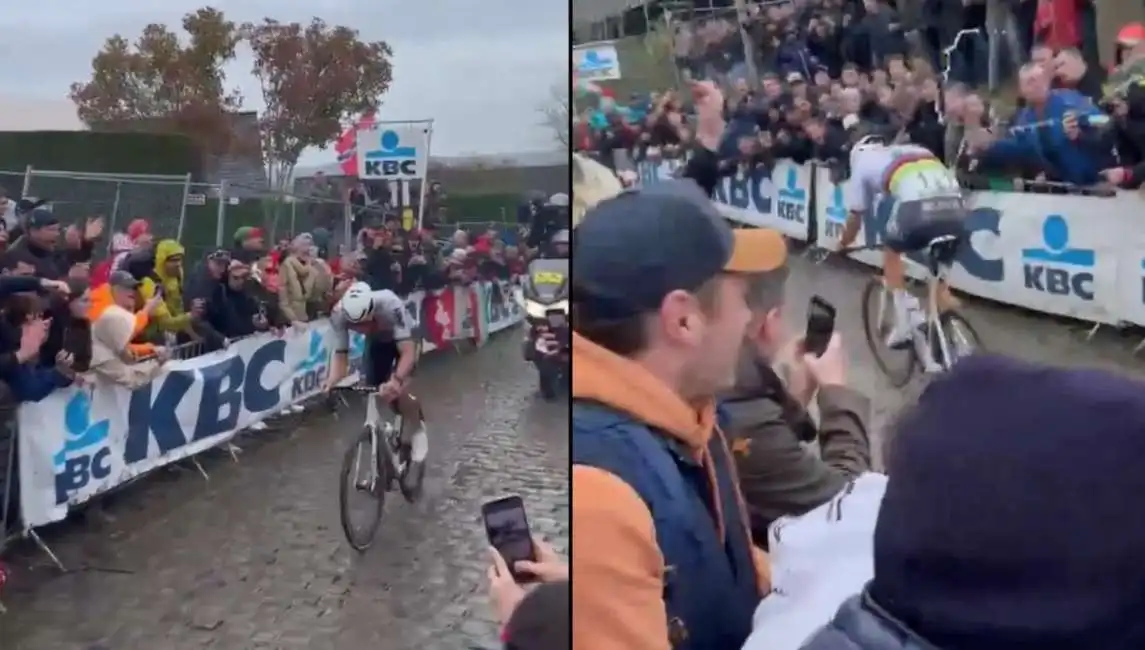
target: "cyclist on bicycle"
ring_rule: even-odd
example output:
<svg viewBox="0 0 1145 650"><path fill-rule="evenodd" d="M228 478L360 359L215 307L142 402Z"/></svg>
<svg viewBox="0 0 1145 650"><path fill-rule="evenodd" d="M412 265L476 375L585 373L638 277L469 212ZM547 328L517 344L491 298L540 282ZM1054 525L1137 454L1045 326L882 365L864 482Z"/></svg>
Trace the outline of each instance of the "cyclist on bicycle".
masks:
<svg viewBox="0 0 1145 650"><path fill-rule="evenodd" d="M880 135L862 135L853 146L850 153L850 176L844 191L849 212L840 240L840 249L850 247L861 228L863 212L877 208L880 200L888 199L894 202L885 227L883 268L885 280L893 295L895 323L887 339L888 347L899 348L909 345L913 338L913 332L924 320L917 299L906 290L902 254L926 248L934 239L945 236L964 237L967 212L956 175L929 150L914 144L887 144ZM955 300L944 284L939 291L939 309L945 311L955 308Z"/></svg>
<svg viewBox="0 0 1145 650"><path fill-rule="evenodd" d="M404 301L391 290L373 291L367 282L356 282L350 286L335 306L330 320L335 339L334 357L324 391L329 391L348 375L349 331L362 333L366 338L364 365L365 382L371 386L378 386L378 392L402 417L403 424L417 423L417 428L410 434L410 426L403 426L401 433L402 444L409 446L411 463L422 464L428 452L428 439L420 404L407 391L417 360L417 348L405 316Z"/></svg>

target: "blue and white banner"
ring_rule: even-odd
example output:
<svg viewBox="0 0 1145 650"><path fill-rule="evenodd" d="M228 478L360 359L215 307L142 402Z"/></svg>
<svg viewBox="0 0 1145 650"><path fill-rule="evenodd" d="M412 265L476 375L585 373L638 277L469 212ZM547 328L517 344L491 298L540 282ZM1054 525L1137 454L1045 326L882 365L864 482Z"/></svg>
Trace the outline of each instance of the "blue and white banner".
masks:
<svg viewBox="0 0 1145 650"><path fill-rule="evenodd" d="M807 242L811 215L812 166L798 165L788 160L780 160L770 167L763 166L747 169L739 169L729 176L722 177L716 187L714 198L721 213L729 220L751 226L772 228L793 239ZM637 164L638 182L647 185L675 177L684 163L679 160L664 160L655 162L645 161Z"/></svg>
<svg viewBox="0 0 1145 650"><path fill-rule="evenodd" d="M600 42L574 47L572 52L574 76L575 81L582 82L616 80L621 79L621 69L615 46L610 42Z"/></svg>
<svg viewBox="0 0 1145 650"><path fill-rule="evenodd" d="M950 276L951 286L968 294L1040 312L1096 323L1145 325L1145 228L1141 227L1145 201L1137 192L1122 191L1111 197L986 191L967 194L969 243L962 247ZM783 159L770 168L742 170L720 180L713 199L724 217L741 225L774 228L794 240L811 241L825 249L836 250L848 215L842 184L832 183L829 170L811 163L799 165ZM893 203L882 200L864 213L857 243L869 246L880 244ZM638 183L651 184L677 177L684 163L678 159L638 162ZM908 256L907 273L916 279L926 276L925 260L919 252ZM873 266L882 266L882 251L870 250L853 254L854 259Z"/></svg>
<svg viewBox="0 0 1145 650"><path fill-rule="evenodd" d="M967 195L969 242L962 247L950 277L951 286L969 294L1036 311L1098 323L1115 324L1126 322L1145 324L1145 288L1142 284L1145 236L1138 222L1145 203L1136 193L1124 192L1112 197L1004 192L975 192ZM820 169L815 172L817 245L830 250L836 249L847 214L841 186L830 182L828 170ZM879 244L892 205L884 200L864 214L858 244ZM921 279L926 273L924 260L919 254L908 256L918 263L905 266L909 275ZM882 265L882 252L866 251L853 255L858 261L875 266Z"/></svg>
<svg viewBox="0 0 1145 650"><path fill-rule="evenodd" d="M69 508L157 468L197 454L232 439L235 433L319 392L325 381L334 341L332 329L326 319L286 330L283 335L261 334L236 341L225 349L188 360L168 362L156 380L135 390L97 380L90 385L59 390L41 401L19 406L19 469L21 512L26 530L65 519ZM484 305L490 333L510 327L524 318L517 300L509 299L496 306ZM343 383L355 383L365 349L364 337L353 334L350 349L351 376ZM423 296L419 293L407 299L407 315L420 324ZM422 352L435 350L433 342L425 341ZM514 296L508 283L501 286L506 295ZM481 296L495 295L489 287L484 287Z"/></svg>

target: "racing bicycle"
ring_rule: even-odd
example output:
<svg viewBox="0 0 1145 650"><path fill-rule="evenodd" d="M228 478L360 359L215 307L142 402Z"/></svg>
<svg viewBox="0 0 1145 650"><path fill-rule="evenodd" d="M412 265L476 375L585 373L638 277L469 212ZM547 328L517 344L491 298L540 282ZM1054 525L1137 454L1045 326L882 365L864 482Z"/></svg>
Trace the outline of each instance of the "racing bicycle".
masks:
<svg viewBox="0 0 1145 650"><path fill-rule="evenodd" d="M372 544L383 518L386 493L392 491L396 483L403 497L412 504L420 498L426 463L416 464L416 474L411 477L411 446L402 443L401 436L403 417L396 409L379 406L383 401L377 393L378 387L359 385L345 386L331 389L332 406L336 408L339 400L344 405L348 403L343 394L348 393L366 394L366 418L362 429L344 455L341 470L339 491L341 523L346 538L351 547L360 552L367 550ZM355 525L351 496L358 493L368 494L373 500L369 520L361 527Z"/></svg>
<svg viewBox="0 0 1145 650"><path fill-rule="evenodd" d="M910 381L916 371L924 371L926 367L925 359L931 359L946 372L959 360L982 348L978 334L960 313L952 310L940 311L938 303L939 287L950 273L961 239L952 235L933 239L924 250L926 259L924 279L926 294L924 306L924 321L921 328L916 329L913 344L900 351L886 346L886 338L894 324L893 296L881 272L869 280L862 294L862 314L866 341L877 364L894 388L902 388ZM848 255L856 252L883 249L883 244L869 246L850 247L836 251L821 251L816 263L821 263L829 254ZM909 266L920 266L904 254L903 263ZM907 273L907 284L916 283Z"/></svg>

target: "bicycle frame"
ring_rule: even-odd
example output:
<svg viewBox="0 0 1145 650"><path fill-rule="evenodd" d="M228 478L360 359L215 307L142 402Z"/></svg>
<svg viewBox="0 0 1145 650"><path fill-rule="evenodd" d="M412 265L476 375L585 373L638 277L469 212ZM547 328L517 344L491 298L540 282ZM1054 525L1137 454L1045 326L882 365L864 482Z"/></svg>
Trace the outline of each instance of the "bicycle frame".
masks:
<svg viewBox="0 0 1145 650"><path fill-rule="evenodd" d="M371 481L376 481L381 475L379 463L379 451L383 452L394 477L399 476L401 468L397 458L390 446L389 435L400 435L404 423L401 414L395 410L392 420L385 418L379 405L381 398L376 392L372 392L367 395L367 405L364 425L370 433L370 457L374 472ZM360 455L355 458L354 476L358 476L360 469ZM384 432L386 438L379 448L379 430Z"/></svg>

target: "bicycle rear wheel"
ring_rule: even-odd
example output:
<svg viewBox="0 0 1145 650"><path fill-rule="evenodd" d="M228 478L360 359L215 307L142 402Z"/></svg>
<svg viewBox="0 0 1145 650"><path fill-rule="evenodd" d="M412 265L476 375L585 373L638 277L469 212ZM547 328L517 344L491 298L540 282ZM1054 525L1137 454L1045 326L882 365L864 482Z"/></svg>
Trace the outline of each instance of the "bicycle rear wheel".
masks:
<svg viewBox="0 0 1145 650"><path fill-rule="evenodd" d="M864 331L868 346L877 365L894 388L901 388L909 382L914 373L916 365L915 351L913 345L901 350L889 348L886 344L886 339L894 324L893 297L886 288L882 276L875 276L869 281L864 290L862 298L862 312Z"/></svg>
<svg viewBox="0 0 1145 650"><path fill-rule="evenodd" d="M370 427L365 427L347 450L344 456L340 476L341 481L339 491L341 524L347 540L351 547L360 552L364 552L371 546L383 517L388 468L381 466L373 455ZM364 526L357 526L354 521L356 512L352 502L353 497L359 495L368 495L374 501L363 513L367 518ZM379 444L385 445L385 441L379 440Z"/></svg>

